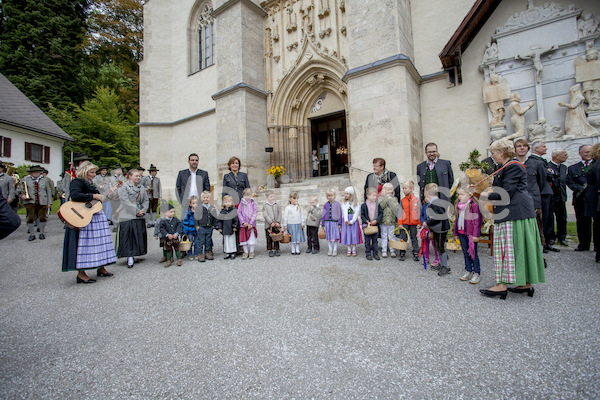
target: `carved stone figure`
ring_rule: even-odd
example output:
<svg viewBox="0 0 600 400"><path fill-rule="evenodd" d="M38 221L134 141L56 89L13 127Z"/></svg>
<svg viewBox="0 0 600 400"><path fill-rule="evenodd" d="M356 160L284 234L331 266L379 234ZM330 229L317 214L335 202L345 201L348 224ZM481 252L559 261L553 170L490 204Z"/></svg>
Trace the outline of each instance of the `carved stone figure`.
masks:
<svg viewBox="0 0 600 400"><path fill-rule="evenodd" d="M486 48L484 54L483 61L482 59L482 64L485 64L493 61L497 61L498 59L498 50L497 43L488 43L490 42L486 43Z"/></svg>
<svg viewBox="0 0 600 400"><path fill-rule="evenodd" d="M588 106L586 111L588 114L600 111L600 62L598 59L598 52L593 46L593 41L591 46L587 47L585 59L580 56L575 59L576 73L576 82L581 83L582 87L582 91Z"/></svg>
<svg viewBox="0 0 600 400"><path fill-rule="evenodd" d="M569 89L570 99L570 103L559 102L558 105L562 107L566 107L567 111L565 121L565 134L577 137L597 135L599 132L594 127L589 124L583 107L584 97L581 91L581 84L576 84Z"/></svg>
<svg viewBox="0 0 600 400"><path fill-rule="evenodd" d="M487 104L492 115L492 118L489 124L491 128L502 126L505 127L504 118L506 114L504 106L504 100L510 98L510 87L506 79L503 79L501 83L499 83L499 79L497 75L494 74L490 76L490 83L485 82L482 87L483 97L483 101Z"/></svg>
<svg viewBox="0 0 600 400"><path fill-rule="evenodd" d="M548 124L544 118L542 118L527 127L527 131L528 135L527 140L531 143L537 141L542 141L563 138L563 133L560 126L552 126Z"/></svg>
<svg viewBox="0 0 600 400"><path fill-rule="evenodd" d="M508 107L509 112L511 116L510 121L514 129L515 133L507 137L507 139L514 139L524 137L525 127L525 119L524 114L528 111L535 105L535 100L528 104L525 108L521 108L520 103L521 97L517 92L513 92L511 96L511 101Z"/></svg>
<svg viewBox="0 0 600 400"><path fill-rule="evenodd" d="M523 55L517 55L514 59L520 59L524 60L531 59L534 67L536 71L536 81L538 84L541 83L541 80L543 72L543 66L541 60L541 56L554 50L558 47L554 46L542 50L539 45L535 45L530 48L532 51L531 53Z"/></svg>
<svg viewBox="0 0 600 400"><path fill-rule="evenodd" d="M592 17L592 14L586 13L581 16L577 23L579 35L580 39L581 38L594 34L598 29L599 25L599 21L595 18Z"/></svg>
<svg viewBox="0 0 600 400"><path fill-rule="evenodd" d="M533 0L528 0L528 9L524 11L516 13L508 19L504 25L496 29L496 33L501 33L511 31L526 26L530 25L564 15L575 10L574 5L570 5L565 7L555 3L545 3L544 6L534 6Z"/></svg>

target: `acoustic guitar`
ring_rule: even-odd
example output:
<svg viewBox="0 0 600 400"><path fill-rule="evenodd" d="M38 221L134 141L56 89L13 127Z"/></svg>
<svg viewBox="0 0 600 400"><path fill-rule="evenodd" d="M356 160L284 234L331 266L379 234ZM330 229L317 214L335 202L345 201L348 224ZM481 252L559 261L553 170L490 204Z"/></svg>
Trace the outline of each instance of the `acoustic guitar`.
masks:
<svg viewBox="0 0 600 400"><path fill-rule="evenodd" d="M102 210L102 203L98 200L93 200L89 202L79 202L69 201L64 203L58 210L58 217L70 228L78 230L82 229L90 223L93 215Z"/></svg>

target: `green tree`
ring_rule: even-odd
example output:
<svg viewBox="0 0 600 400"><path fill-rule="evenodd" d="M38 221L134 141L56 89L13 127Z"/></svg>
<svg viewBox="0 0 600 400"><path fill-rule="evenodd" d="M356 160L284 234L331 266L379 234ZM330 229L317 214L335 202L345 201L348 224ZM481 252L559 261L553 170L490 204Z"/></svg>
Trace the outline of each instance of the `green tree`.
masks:
<svg viewBox="0 0 600 400"><path fill-rule="evenodd" d="M132 110L126 111L118 94L112 89L105 87L98 87L94 97L86 100L82 106L75 106L71 112L54 108L49 109L49 115L68 133L75 139L75 143L70 143L65 146L66 153L81 151L87 154L97 164L113 165L120 162L125 168L139 165L139 131L137 126L138 116L136 112Z"/></svg>
<svg viewBox="0 0 600 400"><path fill-rule="evenodd" d="M36 104L45 111L51 106L64 107L71 103L82 104L83 98L79 76L84 53L83 46L86 30L86 14L89 0L1 0L0 5L1 26L0 37L0 71Z"/></svg>

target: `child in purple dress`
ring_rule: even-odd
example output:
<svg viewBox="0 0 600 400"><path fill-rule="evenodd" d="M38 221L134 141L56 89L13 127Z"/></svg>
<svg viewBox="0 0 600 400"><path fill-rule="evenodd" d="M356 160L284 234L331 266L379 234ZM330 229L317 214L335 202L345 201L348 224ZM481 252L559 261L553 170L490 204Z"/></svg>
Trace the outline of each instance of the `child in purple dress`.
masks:
<svg viewBox="0 0 600 400"><path fill-rule="evenodd" d="M336 189L331 188L325 193L328 201L324 204L323 208L321 224L324 228L326 233L326 238L329 247L328 256L337 256L337 245L340 238L340 233L341 225L343 220L340 203L335 200Z"/></svg>
<svg viewBox="0 0 600 400"><path fill-rule="evenodd" d="M340 243L347 246L347 256L357 256L356 247L357 244L362 244L362 237L358 221L358 217L360 212L360 208L357 201L353 187L346 187L344 195L344 199L341 205L342 213L344 222L342 226Z"/></svg>

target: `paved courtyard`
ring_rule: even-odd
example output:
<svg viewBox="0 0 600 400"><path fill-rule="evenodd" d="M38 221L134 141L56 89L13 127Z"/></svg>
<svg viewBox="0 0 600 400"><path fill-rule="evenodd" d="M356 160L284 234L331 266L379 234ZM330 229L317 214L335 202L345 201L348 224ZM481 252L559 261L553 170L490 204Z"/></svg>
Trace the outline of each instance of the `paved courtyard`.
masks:
<svg viewBox="0 0 600 400"><path fill-rule="evenodd" d="M130 270L123 259L108 269L116 275L89 285L75 284L75 272L61 273L63 230L56 216L52 216L47 228L47 241L26 242L25 225L0 244L0 399L42 399L188 399L211 398L250 399L304 399L487 398L592 399L600 397L600 265L595 263L591 252L577 253L569 249L548 256L547 283L537 285L534 298L510 293L506 300L483 298L477 290L493 284L492 260L488 249L480 248L483 281L476 286L457 279L464 266L461 253L451 254L452 274L441 278L412 260L403 262L391 258L369 262L363 256L348 258L343 253L334 259L326 254L291 256L287 244L280 258L267 257L261 229L256 260L222 260L220 243L216 245L217 260L201 264L193 260L166 270L158 261L161 252L155 239L149 239L149 254Z"/></svg>

